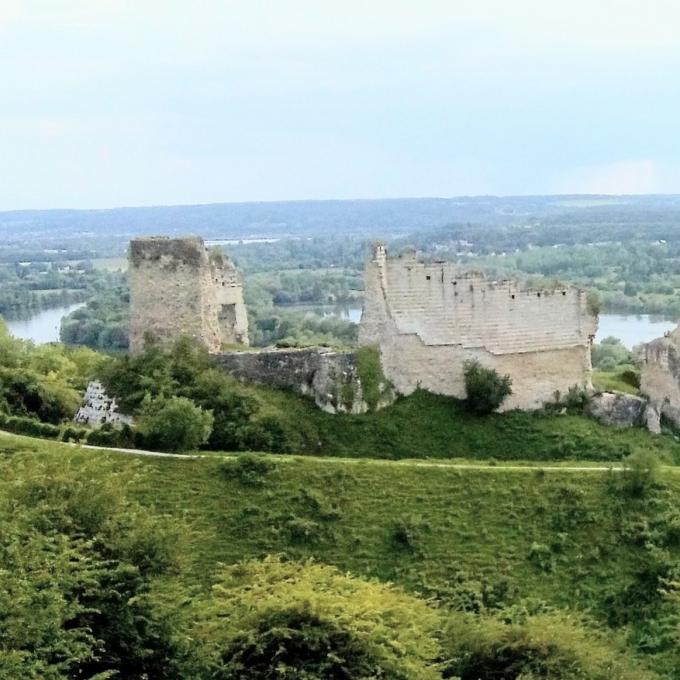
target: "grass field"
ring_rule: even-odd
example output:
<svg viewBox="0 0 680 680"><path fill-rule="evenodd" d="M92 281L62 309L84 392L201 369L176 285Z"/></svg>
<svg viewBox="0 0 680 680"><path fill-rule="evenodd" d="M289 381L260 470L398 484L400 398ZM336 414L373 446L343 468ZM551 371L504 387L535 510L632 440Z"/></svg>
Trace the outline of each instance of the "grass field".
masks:
<svg viewBox="0 0 680 680"><path fill-rule="evenodd" d="M217 564L273 553L316 558L356 573L401 583L413 591L444 584L454 575L474 581L505 584L514 599L537 598L558 605L598 606L611 594L624 588L638 565L639 556L620 540L621 503L611 491L612 478L621 472L597 469L543 469L534 464L458 466L454 464L425 464L421 461L325 460L313 457L263 456L271 468L250 482L224 472L224 466L235 466L236 457L209 456L194 460L122 455L90 450L87 455L102 456L102 474L112 474L114 469L135 469L138 481L129 490L140 501L189 524L188 573L195 582L207 582ZM74 446L3 434L0 438L0 454L74 455ZM680 469L662 469L669 492L680 499Z"/></svg>
<svg viewBox="0 0 680 680"><path fill-rule="evenodd" d="M182 526L182 572L175 577L199 591L209 588L219 565L275 554L297 559L312 558L357 575L395 583L442 606L468 610L534 612L554 608L580 609L630 637L632 649L644 650L659 668L673 666L672 632L660 634L664 601L656 586L648 587L650 575L660 574L659 547L663 546L663 559L675 563L680 557L675 507L680 503L680 467L662 467L652 496L636 499L621 489L627 474L618 466L589 461L566 463L523 461L485 463L473 460L378 459L254 454L233 455L210 453L195 459L131 455L0 433L0 456L21 457L23 464L46 457L68 459L76 466L83 457L101 460L101 476L126 480L128 495ZM633 448L643 449L643 433L630 432ZM565 416L562 422L581 429L579 421ZM649 639L667 640L650 651Z"/></svg>

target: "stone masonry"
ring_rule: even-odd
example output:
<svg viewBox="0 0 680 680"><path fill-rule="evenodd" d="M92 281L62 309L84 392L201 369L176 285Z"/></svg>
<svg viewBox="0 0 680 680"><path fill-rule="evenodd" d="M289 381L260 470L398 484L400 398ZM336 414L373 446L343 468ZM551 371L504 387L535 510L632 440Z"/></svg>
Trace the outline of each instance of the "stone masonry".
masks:
<svg viewBox="0 0 680 680"><path fill-rule="evenodd" d="M649 429L655 432L659 432L661 415L677 426L680 426L680 326L673 331L642 346L640 353L641 375L640 392L649 399L647 422Z"/></svg>
<svg viewBox="0 0 680 680"><path fill-rule="evenodd" d="M364 398L356 353L335 351L322 348L305 348L301 349L272 349L257 351L238 351L224 352L212 357L220 367L241 380L287 389L312 397L319 408L330 413L363 413L370 409ZM391 403L394 395L386 388L383 397L375 408L381 408Z"/></svg>
<svg viewBox="0 0 680 680"><path fill-rule="evenodd" d="M585 291L568 285L545 291L526 289L513 282L496 282L474 273L461 273L454 264L445 262L424 263L417 260L415 251L408 251L399 257L388 258L385 247L378 243L366 268L364 305L359 334L359 345L379 347L384 375L400 394L409 394L419 387L438 393L464 398L464 362L477 359L481 364L513 377L513 395L503 404L503 409L533 409L553 400L557 391L563 394L572 386L591 388L590 348L597 326L597 316L590 308Z"/></svg>
<svg viewBox="0 0 680 680"><path fill-rule="evenodd" d="M147 336L166 346L181 335L188 335L202 342L210 352L219 352L225 344L248 345L248 323L240 276L233 264L223 255L208 251L201 238L192 236L183 238L145 237L131 240L129 252L129 280L131 301L130 348L131 353L142 352Z"/></svg>

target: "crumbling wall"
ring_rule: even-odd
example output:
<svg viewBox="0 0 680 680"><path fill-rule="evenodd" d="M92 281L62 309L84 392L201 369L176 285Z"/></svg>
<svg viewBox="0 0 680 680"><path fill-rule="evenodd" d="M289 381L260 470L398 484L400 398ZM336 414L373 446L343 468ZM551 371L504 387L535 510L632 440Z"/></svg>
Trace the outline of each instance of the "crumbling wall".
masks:
<svg viewBox="0 0 680 680"><path fill-rule="evenodd" d="M597 316L589 307L585 291L568 286L553 289L527 290L512 282L492 282L480 274L461 273L453 264L445 262L422 263L412 250L397 258L388 258L384 247L378 244L366 269L366 293L359 335L359 345L373 345L379 348L385 375L400 393L407 395L419 387L438 393L464 398L464 362L473 359L513 378L513 395L504 403L503 408L537 408L554 399L555 391L564 393L573 385L591 387L590 346L597 327Z"/></svg>
<svg viewBox="0 0 680 680"><path fill-rule="evenodd" d="M388 385L380 386L381 399L378 403L369 405L365 399L357 353L333 351L322 348L306 348L302 349L274 349L255 351L236 351L219 353L213 357L219 366L239 379L279 388L288 389L303 395L311 396L320 408L330 413L363 413L374 408L381 408L392 402L392 392Z"/></svg>
<svg viewBox="0 0 680 680"><path fill-rule="evenodd" d="M649 399L648 418L647 422L649 429L656 432L660 431L660 419L662 415L676 425L680 427L680 326L672 332L645 345L640 350L641 379L640 392Z"/></svg>
<svg viewBox="0 0 680 680"><path fill-rule="evenodd" d="M241 282L237 271L226 258L210 254L199 237L188 237L172 239L165 237L146 237L131 240L128 272L131 298L130 351L135 354L143 349L147 334L162 345L167 345L181 335L187 335L203 343L210 352L218 352L224 344L248 344L248 327Z"/></svg>

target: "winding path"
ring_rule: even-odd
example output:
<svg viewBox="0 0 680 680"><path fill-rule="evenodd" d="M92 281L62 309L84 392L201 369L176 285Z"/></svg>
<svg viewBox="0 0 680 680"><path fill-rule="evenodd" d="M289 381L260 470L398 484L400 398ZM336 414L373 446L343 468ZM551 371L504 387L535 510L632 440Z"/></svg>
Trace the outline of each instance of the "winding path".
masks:
<svg viewBox="0 0 680 680"><path fill-rule="evenodd" d="M586 472L621 472L623 468L618 462L607 465L543 465L537 462L526 461L522 465L501 463L460 463L426 459L408 459L398 460L375 458L355 458L324 456L281 454L263 454L274 457L278 461L291 463L302 460L312 460L332 464L337 463L363 465L385 465L468 470L481 470L492 471L496 470L525 471ZM179 454L139 449L134 449L59 442L18 434L0 430L0 436L23 440L62 444L75 448L95 451L119 453L125 455L146 457L165 458L176 460L192 460L216 458L230 458L238 456L238 453L216 452L201 454ZM665 471L677 472L680 468L673 466L662 466Z"/></svg>

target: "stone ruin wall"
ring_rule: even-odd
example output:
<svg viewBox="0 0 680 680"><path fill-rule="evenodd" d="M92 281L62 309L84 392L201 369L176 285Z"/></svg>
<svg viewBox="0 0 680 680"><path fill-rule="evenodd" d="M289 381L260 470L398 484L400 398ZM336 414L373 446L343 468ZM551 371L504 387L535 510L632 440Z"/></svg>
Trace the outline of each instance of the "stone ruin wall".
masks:
<svg viewBox="0 0 680 680"><path fill-rule="evenodd" d="M533 409L553 400L556 390L563 394L572 386L591 388L590 348L597 326L597 316L589 310L585 291L569 286L548 290L526 290L511 282L493 282L478 274L463 274L450 262L423 263L418 261L413 250L397 258L388 258L384 246L378 245L367 267L365 300L359 335L359 345L376 345L380 350L384 373L399 393L408 394L420 387L438 393L464 398L464 361L472 359L513 378L513 393L503 405L503 409Z"/></svg>
<svg viewBox="0 0 680 680"><path fill-rule="evenodd" d="M254 351L241 351L223 352L212 357L218 365L238 379L291 390L299 394L312 397L319 408L330 413L364 413L371 409L364 398L356 353L334 351L322 348L306 348L302 349L277 349ZM375 406L380 409L393 401L393 393L385 389L383 399Z"/></svg>
<svg viewBox="0 0 680 680"><path fill-rule="evenodd" d="M130 244L128 273L131 299L130 348L132 354L143 350L146 334L150 335L161 344L169 344L181 335L188 335L203 343L210 352L219 352L224 344L248 344L248 326L240 276L231 262L223 256L209 253L202 239L194 237L172 239L165 237L146 237L132 240Z"/></svg>
<svg viewBox="0 0 680 680"><path fill-rule="evenodd" d="M647 420L647 425L653 432L659 432L661 416L665 417L676 426L680 426L680 326L672 332L664 336L642 346L640 353L641 375L640 392L648 398L649 402Z"/></svg>

